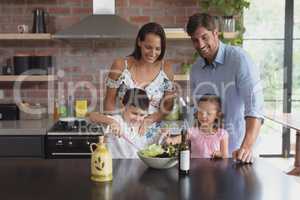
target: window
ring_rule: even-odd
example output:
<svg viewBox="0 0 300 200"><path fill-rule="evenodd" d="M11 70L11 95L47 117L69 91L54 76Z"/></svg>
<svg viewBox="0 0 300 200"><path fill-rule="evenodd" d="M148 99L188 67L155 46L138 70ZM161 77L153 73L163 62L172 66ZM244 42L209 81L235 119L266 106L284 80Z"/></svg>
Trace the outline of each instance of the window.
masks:
<svg viewBox="0 0 300 200"><path fill-rule="evenodd" d="M279 0L268 0L263 2L259 0L252 0L249 9L245 10L244 15L244 25L246 29L244 36L243 48L248 52L256 64L259 66L264 90L265 110L269 110L282 112L283 108L283 83L284 61L284 47L285 5L285 1ZM260 154L267 155L275 155L282 156L282 146L284 141L282 139L282 128L279 124L273 123L268 120L266 120L261 132L260 138L258 143L258 147Z"/></svg>

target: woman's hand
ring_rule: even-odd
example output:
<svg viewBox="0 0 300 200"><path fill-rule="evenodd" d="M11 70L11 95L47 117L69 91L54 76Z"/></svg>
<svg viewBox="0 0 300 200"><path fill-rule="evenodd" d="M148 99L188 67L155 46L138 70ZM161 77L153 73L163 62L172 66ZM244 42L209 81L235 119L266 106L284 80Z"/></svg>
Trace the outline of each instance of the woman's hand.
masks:
<svg viewBox="0 0 300 200"><path fill-rule="evenodd" d="M99 113L95 112L92 112L88 114L88 118L90 122L91 121L93 123L97 123L99 118Z"/></svg>

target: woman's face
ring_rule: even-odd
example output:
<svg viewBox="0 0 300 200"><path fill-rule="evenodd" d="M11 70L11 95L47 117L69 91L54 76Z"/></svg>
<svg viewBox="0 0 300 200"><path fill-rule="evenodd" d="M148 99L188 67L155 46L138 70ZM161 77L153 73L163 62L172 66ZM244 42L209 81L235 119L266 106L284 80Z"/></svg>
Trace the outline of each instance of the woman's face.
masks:
<svg viewBox="0 0 300 200"><path fill-rule="evenodd" d="M205 126L210 127L212 126L215 120L216 119L217 119L219 114L218 109L218 105L215 103L210 102L206 101L208 102L201 102L198 104L198 108L197 117L198 120L201 124L201 126Z"/></svg>
<svg viewBox="0 0 300 200"><path fill-rule="evenodd" d="M159 36L151 33L148 33L146 36L144 41L139 41L138 44L141 50L141 59L146 62L149 63L153 63L157 60L161 53L161 40Z"/></svg>

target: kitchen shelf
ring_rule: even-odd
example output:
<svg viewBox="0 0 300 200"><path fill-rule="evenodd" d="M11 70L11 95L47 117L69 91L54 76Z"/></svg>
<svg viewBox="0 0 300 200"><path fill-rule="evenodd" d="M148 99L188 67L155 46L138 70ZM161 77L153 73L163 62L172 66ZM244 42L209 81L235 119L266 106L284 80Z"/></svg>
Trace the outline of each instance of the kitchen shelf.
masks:
<svg viewBox="0 0 300 200"><path fill-rule="evenodd" d="M186 32L185 33L184 29L180 28L167 28L163 29L165 30L167 40L168 39L188 39L190 38Z"/></svg>
<svg viewBox="0 0 300 200"><path fill-rule="evenodd" d="M226 39L233 39L238 37L239 33L240 32L223 32L223 38L224 37ZM222 33L220 33L218 34L222 34Z"/></svg>
<svg viewBox="0 0 300 200"><path fill-rule="evenodd" d="M174 81L189 81L189 75L187 74L175 74L174 77Z"/></svg>
<svg viewBox="0 0 300 200"><path fill-rule="evenodd" d="M165 28L166 38L169 39L190 39L190 36L183 30L185 29L179 28ZM233 39L237 37L239 33L240 32L219 32L219 35L223 34L223 37L226 39Z"/></svg>
<svg viewBox="0 0 300 200"><path fill-rule="evenodd" d="M35 82L41 82L54 81L56 80L56 76L52 75L0 75L0 82L5 82L18 81Z"/></svg>
<svg viewBox="0 0 300 200"><path fill-rule="evenodd" d="M17 33L0 33L0 40L50 40L52 39L52 35L49 33Z"/></svg>

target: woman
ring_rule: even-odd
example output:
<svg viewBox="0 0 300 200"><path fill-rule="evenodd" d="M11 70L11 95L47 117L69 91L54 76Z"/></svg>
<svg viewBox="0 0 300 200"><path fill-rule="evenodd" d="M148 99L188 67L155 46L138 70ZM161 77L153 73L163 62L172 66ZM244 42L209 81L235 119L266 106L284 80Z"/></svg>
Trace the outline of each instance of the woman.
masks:
<svg viewBox="0 0 300 200"><path fill-rule="evenodd" d="M172 82L173 80L173 72L171 64L163 60L166 47L166 37L163 29L158 23L148 23L141 27L138 33L135 44L135 48L132 54L124 58L116 59L113 63L106 82L107 89L104 104L105 112L111 113L118 112L118 108L116 105L116 101L122 99L125 93L128 88L141 88L145 90L150 100L150 105L148 111L148 115L144 120L143 126L141 126L139 133L144 133L148 125L155 122L159 122L166 113L171 110L173 99L171 98L173 86Z"/></svg>

